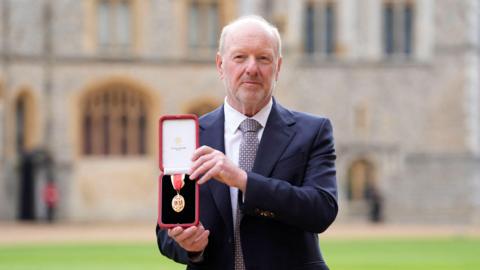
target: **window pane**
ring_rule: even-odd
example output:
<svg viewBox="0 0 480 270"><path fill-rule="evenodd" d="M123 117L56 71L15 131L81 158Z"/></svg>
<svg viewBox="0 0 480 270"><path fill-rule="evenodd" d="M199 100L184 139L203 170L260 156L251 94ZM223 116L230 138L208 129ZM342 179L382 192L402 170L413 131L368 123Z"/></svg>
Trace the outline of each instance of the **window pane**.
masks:
<svg viewBox="0 0 480 270"><path fill-rule="evenodd" d="M84 154L88 155L92 154L92 118L89 114L85 114L87 115L84 115L84 121L83 126L84 132L83 136Z"/></svg>
<svg viewBox="0 0 480 270"><path fill-rule="evenodd" d="M410 55L412 51L413 35L413 22L414 18L413 9L412 5L408 4L407 4L404 9L404 52L405 54Z"/></svg>
<svg viewBox="0 0 480 270"><path fill-rule="evenodd" d="M102 132L103 138L103 154L105 155L109 155L110 153L110 119L109 115L104 115L103 120Z"/></svg>
<svg viewBox="0 0 480 270"><path fill-rule="evenodd" d="M315 29L314 24L314 7L312 3L308 4L307 4L306 8L305 25L305 41L304 39L305 52L310 54L314 52L314 46L315 48L314 39L315 41L314 34Z"/></svg>
<svg viewBox="0 0 480 270"><path fill-rule="evenodd" d="M384 52L389 55L394 53L394 8L392 4L385 4L384 7Z"/></svg>
<svg viewBox="0 0 480 270"><path fill-rule="evenodd" d="M325 33L325 53L329 55L333 54L335 51L335 33L336 29L335 20L335 12L333 3L328 3L325 8L325 26L326 24Z"/></svg>
<svg viewBox="0 0 480 270"><path fill-rule="evenodd" d="M128 153L128 128L127 130L128 124L128 119L127 115L122 115L121 120L121 135L120 133L121 139L121 154L123 155L127 155Z"/></svg>
<svg viewBox="0 0 480 270"><path fill-rule="evenodd" d="M190 5L189 28L189 46L192 48L196 48L198 45L198 35L200 22L199 21L199 4L195 2Z"/></svg>
<svg viewBox="0 0 480 270"><path fill-rule="evenodd" d="M147 121L146 116L143 112L140 116L138 125L139 129L139 137L138 135L139 141L139 153L143 155L144 154L146 154L146 144L147 132L146 127L147 129Z"/></svg>
<svg viewBox="0 0 480 270"><path fill-rule="evenodd" d="M119 46L126 48L130 44L131 24L130 7L128 1L120 1L117 6L116 19L115 25L116 27L117 41Z"/></svg>
<svg viewBox="0 0 480 270"><path fill-rule="evenodd" d="M99 2L97 8L97 24L98 22L97 31L97 35L98 43L100 47L105 47L109 45L109 19L110 21L109 12L109 5L108 1L104 0Z"/></svg>
<svg viewBox="0 0 480 270"><path fill-rule="evenodd" d="M216 47L217 41L217 37L219 25L218 18L218 7L216 3L212 3L209 7L208 14L208 31L209 39L208 37L209 43L210 44L208 44L210 48L215 49Z"/></svg>

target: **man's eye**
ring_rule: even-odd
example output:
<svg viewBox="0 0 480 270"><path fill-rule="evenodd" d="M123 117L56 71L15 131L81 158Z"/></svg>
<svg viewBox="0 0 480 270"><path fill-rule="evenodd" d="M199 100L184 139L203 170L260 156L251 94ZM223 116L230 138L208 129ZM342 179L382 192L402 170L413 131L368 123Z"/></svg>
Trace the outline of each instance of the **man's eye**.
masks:
<svg viewBox="0 0 480 270"><path fill-rule="evenodd" d="M234 56L235 61L236 60L240 60L245 59L245 56L243 55L238 55Z"/></svg>
<svg viewBox="0 0 480 270"><path fill-rule="evenodd" d="M271 62L271 58L266 56L261 56L257 58L259 59L258 60L263 63L269 63Z"/></svg>

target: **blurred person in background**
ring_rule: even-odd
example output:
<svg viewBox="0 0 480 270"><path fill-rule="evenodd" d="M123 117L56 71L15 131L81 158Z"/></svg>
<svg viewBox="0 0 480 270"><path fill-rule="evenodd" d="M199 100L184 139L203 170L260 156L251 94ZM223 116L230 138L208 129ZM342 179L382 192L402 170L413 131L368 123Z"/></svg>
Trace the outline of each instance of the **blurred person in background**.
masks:
<svg viewBox="0 0 480 270"><path fill-rule="evenodd" d="M58 198L58 193L56 185L54 181L50 179L47 183L44 188L43 195L43 199L46 206L46 220L51 223L54 221L55 217L55 211L57 206Z"/></svg>

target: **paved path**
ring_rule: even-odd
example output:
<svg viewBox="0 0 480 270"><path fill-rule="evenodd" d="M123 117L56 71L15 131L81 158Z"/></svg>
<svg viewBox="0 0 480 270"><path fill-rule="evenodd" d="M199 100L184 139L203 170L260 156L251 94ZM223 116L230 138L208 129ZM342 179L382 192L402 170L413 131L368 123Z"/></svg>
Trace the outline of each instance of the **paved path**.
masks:
<svg viewBox="0 0 480 270"><path fill-rule="evenodd" d="M28 223L0 222L0 245L4 245L26 243L57 243L102 242L148 242L155 241L155 224L143 223L57 223L53 224L37 223ZM384 225L357 224L351 225L335 224L320 236L324 239L343 239L378 238L435 237L469 236L480 237L480 227L454 226Z"/></svg>

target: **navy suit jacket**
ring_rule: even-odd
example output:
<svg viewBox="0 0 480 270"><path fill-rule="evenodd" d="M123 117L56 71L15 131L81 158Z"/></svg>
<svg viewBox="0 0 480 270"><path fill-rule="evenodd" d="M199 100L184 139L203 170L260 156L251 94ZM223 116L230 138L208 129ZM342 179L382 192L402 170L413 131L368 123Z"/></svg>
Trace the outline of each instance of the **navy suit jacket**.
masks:
<svg viewBox="0 0 480 270"><path fill-rule="evenodd" d="M243 213L240 227L242 246L246 268L250 270L257 269L328 269L322 257L319 246L318 234L326 230L336 217L338 211L334 145L331 122L327 119L288 110L282 107L275 100L265 127L252 171L248 173L248 179L244 201L239 207ZM200 220L206 229L210 230L209 242L203 254L203 262L193 263L189 258L187 252L180 247L167 235L167 231L157 227L157 240L161 253L178 262L188 264L187 269L199 269L220 270L233 269L234 253L233 226L229 187L213 179L200 186ZM224 152L224 113L223 106L200 118L200 145L206 145Z"/></svg>

